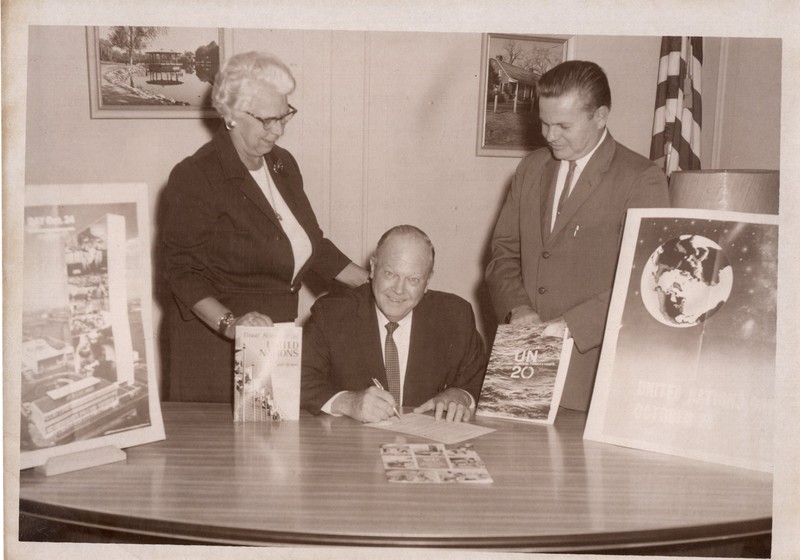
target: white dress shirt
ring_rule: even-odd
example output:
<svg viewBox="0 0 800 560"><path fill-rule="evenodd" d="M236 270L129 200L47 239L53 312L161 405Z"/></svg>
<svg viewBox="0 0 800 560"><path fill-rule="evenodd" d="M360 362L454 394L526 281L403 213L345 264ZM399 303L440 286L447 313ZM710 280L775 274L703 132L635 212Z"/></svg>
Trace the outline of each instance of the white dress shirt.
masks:
<svg viewBox="0 0 800 560"><path fill-rule="evenodd" d="M393 334L393 339L397 347L400 373L400 397L402 403L404 381L407 368L413 310L398 322L398 326ZM386 325L390 320L375 306L376 315L379 327L382 355L385 361L385 344L387 331ZM331 412L331 407L334 400L340 395L347 391L340 391L330 398L321 408L323 412L337 416ZM383 388L388 390L388 386Z"/></svg>
<svg viewBox="0 0 800 560"><path fill-rule="evenodd" d="M393 334L393 339L397 347L400 373L400 397L402 403L403 397L403 390L409 354L411 329L413 317L413 310L398 322L398 326ZM385 325L390 321L375 305L375 310L378 323L381 343L382 354L385 361L385 346L387 330ZM331 412L332 403L338 396L348 391L340 391L331 397L320 409L324 412L336 416L341 416ZM474 409L475 405L475 401L471 394L465 390L461 390L470 398L470 409ZM383 388L388 390L388 386Z"/></svg>
<svg viewBox="0 0 800 560"><path fill-rule="evenodd" d="M556 181L556 190L554 194L554 201L551 219L551 230L553 229L558 213L558 202L564 189L569 166L568 160L561 160ZM604 140L607 134L607 127L600 139L592 150L587 154L581 158L575 161L576 165L573 175L571 183L568 188L567 196L571 195L572 190L576 184L583 170L593 155Z"/></svg>

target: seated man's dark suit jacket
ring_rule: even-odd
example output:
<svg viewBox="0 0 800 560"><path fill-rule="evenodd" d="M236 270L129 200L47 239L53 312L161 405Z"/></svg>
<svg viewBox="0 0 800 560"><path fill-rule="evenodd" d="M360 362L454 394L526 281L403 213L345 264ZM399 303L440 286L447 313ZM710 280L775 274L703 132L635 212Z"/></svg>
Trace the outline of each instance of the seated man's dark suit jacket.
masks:
<svg viewBox="0 0 800 560"><path fill-rule="evenodd" d="M586 411L590 403L627 208L669 207L666 176L654 163L614 141L609 132L588 162L575 185L551 233L550 222L554 201L555 182L560 164L547 148L535 151L520 162L496 225L492 241L492 257L485 274L499 321L518 305L530 305L545 322L561 316L565 319L575 342L561 401L563 407Z"/></svg>
<svg viewBox="0 0 800 560"><path fill-rule="evenodd" d="M371 386L373 377L387 387L379 325L370 283L359 288L321 297L312 307L312 315L305 327L303 335L301 406L313 414L319 414L323 405L336 393L342 391L361 391ZM482 340L476 328L474 315L470 304L456 295L429 290L413 311L409 352L403 391L403 406L418 406L447 388L456 387L468 391L477 402L484 377L486 364Z"/></svg>

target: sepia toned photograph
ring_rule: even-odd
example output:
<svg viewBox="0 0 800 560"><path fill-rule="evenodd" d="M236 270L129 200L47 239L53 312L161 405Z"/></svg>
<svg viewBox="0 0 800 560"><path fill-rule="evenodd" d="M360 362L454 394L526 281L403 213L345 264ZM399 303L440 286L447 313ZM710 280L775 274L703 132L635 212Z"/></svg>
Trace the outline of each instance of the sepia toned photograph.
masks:
<svg viewBox="0 0 800 560"><path fill-rule="evenodd" d="M521 157L532 150L548 145L542 136L536 101L536 85L541 75L554 66L569 59L570 42L568 38L521 35L511 35L488 33L483 36L481 105L479 115L479 122L477 156L504 156Z"/></svg>
<svg viewBox="0 0 800 560"><path fill-rule="evenodd" d="M90 74L91 110L92 118L198 118L215 116L210 96L214 78L224 57L224 30L215 28L114 26L110 27L87 27L87 49Z"/></svg>
<svg viewBox="0 0 800 560"><path fill-rule="evenodd" d="M4 82L4 328L5 532L7 556L34 560L138 557L214 559L316 557L362 560L407 554L414 558L596 555L632 557L796 558L796 438L792 415L799 392L795 369L795 279L785 273L797 259L793 139L800 92L791 73L800 39L790 28L791 17L755 4L745 10L754 18L722 17L709 5L614 8L471 2L475 22L439 2L390 15L386 3L286 4L142 2L127 12L98 3L75 10L56 0L4 4ZM681 174L749 170L769 172L781 215L755 219L741 215L646 215L635 235L623 236L635 208L672 206ZM284 412L273 365L261 366L253 354L275 351L236 344L237 328L272 329L284 322L302 329L300 401ZM606 79L613 105L578 88L541 98L542 119L564 97L583 128L563 142L543 142L537 99L562 63ZM66 446L120 446L125 459L49 475L41 467L80 455ZM230 77L243 96L210 107L203 51L218 47L221 85ZM400 280L416 297L373 291L370 283L390 285L395 251L419 253L422 272ZM564 319L568 329L518 339L497 334L537 317L543 321ZM771 443L771 471L723 462L718 451L763 455ZM399 393L384 350L392 329L402 374ZM264 60L285 79L273 84L251 65ZM146 24L133 47L118 22ZM486 372L495 339L503 367ZM164 437L130 438L162 423ZM237 390L251 417L236 422ZM587 429L605 408L602 437ZM678 433L667 448L651 449L654 439ZM618 352L612 366L596 363L606 349ZM26 192L46 184L39 200L22 201ZM706 179L693 190L718 200ZM106 198L116 184L130 186L122 197ZM34 467L28 453L50 454ZM479 414L488 404L505 416ZM571 185L567 162L578 162ZM689 444L707 454L688 457Z"/></svg>

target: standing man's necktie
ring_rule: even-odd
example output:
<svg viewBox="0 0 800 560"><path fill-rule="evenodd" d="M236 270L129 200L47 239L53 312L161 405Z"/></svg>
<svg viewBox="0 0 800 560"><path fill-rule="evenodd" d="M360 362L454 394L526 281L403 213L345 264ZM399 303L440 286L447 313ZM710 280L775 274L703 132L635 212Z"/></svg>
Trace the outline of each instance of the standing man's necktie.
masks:
<svg viewBox="0 0 800 560"><path fill-rule="evenodd" d="M399 325L395 322L388 322L385 326L387 333L385 341L385 367L388 384L388 389L394 398L397 406L402 406L401 399L400 372L398 351L392 335Z"/></svg>
<svg viewBox="0 0 800 560"><path fill-rule="evenodd" d="M576 161L569 161L568 164L569 165L567 174L562 191L561 195L558 202L556 219L560 216L563 206L569 195L573 177L576 166Z"/></svg>

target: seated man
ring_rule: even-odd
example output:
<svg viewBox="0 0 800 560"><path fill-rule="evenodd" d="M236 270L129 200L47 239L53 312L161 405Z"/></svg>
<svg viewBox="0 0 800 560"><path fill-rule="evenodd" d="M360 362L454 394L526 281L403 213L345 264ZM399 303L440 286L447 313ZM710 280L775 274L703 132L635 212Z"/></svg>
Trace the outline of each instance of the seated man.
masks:
<svg viewBox="0 0 800 560"><path fill-rule="evenodd" d="M314 305L303 335L301 406L314 414L347 415L364 422L374 422L388 419L400 405L415 407L414 412L435 411L435 417L453 421L468 421L480 392L486 367L482 340L476 329L472 308L468 302L452 294L428 290L427 286L433 272L434 249L428 236L416 227L404 225L392 228L383 235L370 262L371 285L322 297Z"/></svg>

